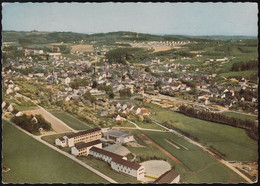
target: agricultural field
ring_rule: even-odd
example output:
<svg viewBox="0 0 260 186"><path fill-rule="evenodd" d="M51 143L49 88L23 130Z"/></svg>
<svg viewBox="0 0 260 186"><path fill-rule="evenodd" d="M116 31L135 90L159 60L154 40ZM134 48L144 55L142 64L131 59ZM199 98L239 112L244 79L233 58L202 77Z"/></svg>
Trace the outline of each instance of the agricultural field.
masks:
<svg viewBox="0 0 260 186"><path fill-rule="evenodd" d="M132 122L136 123L139 127L147 129L152 129L163 130L164 128L160 126L155 124L156 123L151 122L153 123L148 123L136 120Z"/></svg>
<svg viewBox="0 0 260 186"><path fill-rule="evenodd" d="M127 148L138 156L147 157L152 157L155 155L165 159L174 167L177 172L181 174L181 183L213 183L217 182L228 183L232 183L245 182L242 178L228 168L223 165L216 160L207 153L200 148L175 135L170 133L166 133L149 131L144 131L136 130L134 131L130 130L135 134L135 138L139 138L139 136L144 134L167 151L176 158L182 162L178 163L175 162L163 153L156 147L155 147L150 144L145 144L145 142L141 142L144 147L129 147ZM211 176L205 176L206 173ZM175 146L172 145L174 142ZM170 142L169 144L166 140ZM179 147L179 149L175 147Z"/></svg>
<svg viewBox="0 0 260 186"><path fill-rule="evenodd" d="M92 45L73 45L71 51L73 53L77 52L75 51L84 52L93 52L94 50Z"/></svg>
<svg viewBox="0 0 260 186"><path fill-rule="evenodd" d="M194 118L189 117L179 113L165 109L153 104L149 104L145 103L147 109L151 112L157 113L151 117L157 121L163 123L167 121L171 125L176 128L198 138L199 142L207 147L213 147L225 155L224 159L232 161L232 160L241 161L257 161L258 154L257 151L257 142L248 137L244 129L237 128L233 127L212 122L210 122Z"/></svg>
<svg viewBox="0 0 260 186"><path fill-rule="evenodd" d="M4 120L2 120L3 125L2 142L3 146L2 151L2 164L11 170L7 172L2 174L2 181L5 183L106 183L108 182L90 171L84 168L75 162L55 151L35 140L29 136L17 129L13 126ZM77 170L76 172L70 170Z"/></svg>
<svg viewBox="0 0 260 186"><path fill-rule="evenodd" d="M242 119L246 119L255 120L257 119L257 116L253 116L241 114L232 112L223 112L223 114L227 116L234 117Z"/></svg>
<svg viewBox="0 0 260 186"><path fill-rule="evenodd" d="M59 110L49 110L51 114L52 114L56 117L61 120L65 123L72 128L76 130L86 130L91 128L90 126L83 122L79 120L67 113L63 111Z"/></svg>

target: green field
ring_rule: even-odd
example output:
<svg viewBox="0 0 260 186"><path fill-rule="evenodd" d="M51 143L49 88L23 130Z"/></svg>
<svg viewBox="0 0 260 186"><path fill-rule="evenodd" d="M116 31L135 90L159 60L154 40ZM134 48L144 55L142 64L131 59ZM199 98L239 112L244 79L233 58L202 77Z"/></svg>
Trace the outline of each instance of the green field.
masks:
<svg viewBox="0 0 260 186"><path fill-rule="evenodd" d="M6 121L2 120L3 122L2 145L2 165L11 168L10 172L2 173L2 181L6 183L108 183L108 182L75 162L55 151L35 140L29 136L17 129Z"/></svg>
<svg viewBox="0 0 260 186"><path fill-rule="evenodd" d="M233 117L245 120L245 119L249 119L254 121L255 120L257 119L257 116L253 116L241 114L240 113L228 112L223 112L224 115L231 117Z"/></svg>
<svg viewBox="0 0 260 186"><path fill-rule="evenodd" d="M155 129L162 130L165 129L160 126L155 124L156 123L150 123L142 122L140 121L136 120L132 122L136 123L139 127L147 129Z"/></svg>
<svg viewBox="0 0 260 186"><path fill-rule="evenodd" d="M155 112L156 114L152 116L155 120L162 123L168 121L171 125L196 137L200 140L198 141L207 147L212 146L219 151L225 155L225 160L250 161L257 161L258 153L257 149L258 147L257 142L248 137L244 129L237 128L233 127L212 122L210 122L194 118L189 117L179 113L166 109L165 109L153 104L149 104L145 103L147 109L148 108L150 112Z"/></svg>
<svg viewBox="0 0 260 186"><path fill-rule="evenodd" d="M249 71L245 71L233 72L222 73L218 75L222 77L222 76L227 78L231 77L235 77L240 76L245 78L249 78L252 74L256 73L257 75L257 71L253 70Z"/></svg>
<svg viewBox="0 0 260 186"><path fill-rule="evenodd" d="M174 162L157 148L146 144L142 143L145 147L128 147L129 150L134 153L138 156L155 156L161 157L165 159L173 166L174 166L176 171L181 174L181 183L214 183L218 182L227 183L233 183L246 182L241 177L225 166L220 163L207 153L200 148L175 135L170 133L149 131L131 130L135 134L135 138L138 138L138 134L144 134L162 147L182 162L184 164L178 164ZM181 148L179 149L175 148L170 144L165 141L165 139L174 143Z"/></svg>
<svg viewBox="0 0 260 186"><path fill-rule="evenodd" d="M69 114L63 111L57 110L49 110L51 113L52 114L56 117L61 120L65 123L72 128L76 130L84 130L92 128L85 123L75 118Z"/></svg>

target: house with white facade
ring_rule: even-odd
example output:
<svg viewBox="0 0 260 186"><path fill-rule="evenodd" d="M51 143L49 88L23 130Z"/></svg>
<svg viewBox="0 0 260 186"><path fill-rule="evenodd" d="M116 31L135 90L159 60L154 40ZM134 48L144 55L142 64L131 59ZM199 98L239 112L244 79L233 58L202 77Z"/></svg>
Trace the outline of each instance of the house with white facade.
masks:
<svg viewBox="0 0 260 186"><path fill-rule="evenodd" d="M144 178L144 167L141 165L128 161L127 162L127 158L117 154L101 149L100 148L92 147L91 149L90 147L89 154L92 155L94 157L101 159L106 162L110 164L112 169L123 174L125 174L134 177L138 180Z"/></svg>
<svg viewBox="0 0 260 186"><path fill-rule="evenodd" d="M69 134L71 135L66 135L60 138L58 138L55 140L55 144L58 146L64 147L68 146L71 147L75 145L77 143L81 142L85 142L85 143L97 140L101 138L101 129L99 128L94 128L92 129L88 129L90 130L82 131L77 133Z"/></svg>
<svg viewBox="0 0 260 186"><path fill-rule="evenodd" d="M101 148L102 150L102 144L100 140L94 140L96 141L92 141L87 143L82 142L75 144L75 146L71 148L71 154L75 155L76 156L85 156L83 155L87 156L89 153L89 149L93 147Z"/></svg>

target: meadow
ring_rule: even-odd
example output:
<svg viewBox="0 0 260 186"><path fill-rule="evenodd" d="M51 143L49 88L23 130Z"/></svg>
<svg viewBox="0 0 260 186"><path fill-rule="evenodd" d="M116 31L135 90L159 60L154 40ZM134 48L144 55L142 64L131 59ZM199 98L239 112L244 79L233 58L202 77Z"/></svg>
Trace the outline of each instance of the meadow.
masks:
<svg viewBox="0 0 260 186"><path fill-rule="evenodd" d="M245 130L217 123L211 122L189 117L179 113L166 109L165 109L153 104L146 104L146 108L151 112L157 113L151 117L159 122L163 123L167 121L171 125L176 128L198 138L199 142L207 147L213 147L225 155L224 159L232 161L232 160L241 161L257 161L258 154L257 149L257 142L248 137Z"/></svg>
<svg viewBox="0 0 260 186"><path fill-rule="evenodd" d="M237 118L243 119L246 120L244 119L256 120L257 118L257 116L253 116L241 114L240 113L228 112L223 112L224 115Z"/></svg>
<svg viewBox="0 0 260 186"><path fill-rule="evenodd" d="M72 128L76 130L86 130L92 128L89 126L85 123L81 121L76 118L75 118L69 114L63 111L59 110L55 110L51 109L53 110L49 110L51 114L52 114L56 117L61 120L65 123Z"/></svg>
<svg viewBox="0 0 260 186"><path fill-rule="evenodd" d="M107 181L100 177L66 157L44 145L17 129L9 123L2 119L3 127L2 140L2 165L10 168L10 172L2 173L2 181L5 183L108 183ZM71 171L76 170L78 171Z"/></svg>
<svg viewBox="0 0 260 186"><path fill-rule="evenodd" d="M171 159L163 153L156 147L149 145L142 141L141 144L145 147L127 147L130 151L134 153L138 156L144 157L151 157L156 156L164 159L168 161L174 168L177 172L181 174L181 183L235 183L244 182L244 180L230 169L223 165L200 148L175 135L171 133L149 131L131 130L127 130L133 133L138 142L140 142L139 135L143 133L183 163L181 164L177 164ZM179 149L175 148L170 144L165 141L165 139L174 143L181 148Z"/></svg>

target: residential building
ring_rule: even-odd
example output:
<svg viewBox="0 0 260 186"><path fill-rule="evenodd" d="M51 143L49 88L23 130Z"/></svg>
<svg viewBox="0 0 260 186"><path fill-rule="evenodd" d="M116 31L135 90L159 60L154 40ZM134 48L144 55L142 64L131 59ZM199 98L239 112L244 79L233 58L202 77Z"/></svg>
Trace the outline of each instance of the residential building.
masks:
<svg viewBox="0 0 260 186"><path fill-rule="evenodd" d="M93 147L102 148L102 144L100 140L94 140L96 141L92 141L87 143L82 142L75 144L75 146L71 148L71 153L76 156L83 156L83 155L87 156L89 153L89 149Z"/></svg>
<svg viewBox="0 0 260 186"><path fill-rule="evenodd" d="M95 128L91 129L68 135L65 135L65 136L61 138L57 138L55 141L55 143L56 145L64 147L67 146L71 147L75 145L74 144L81 142L85 142L85 143L97 140L101 138L101 129L99 128Z"/></svg>
<svg viewBox="0 0 260 186"><path fill-rule="evenodd" d="M97 158L99 158L106 162L110 164L112 169L116 171L133 177L137 178L137 180L144 178L144 167L141 165L128 161L127 162L127 158L111 152L101 149L94 147L93 147L89 150L89 154Z"/></svg>

